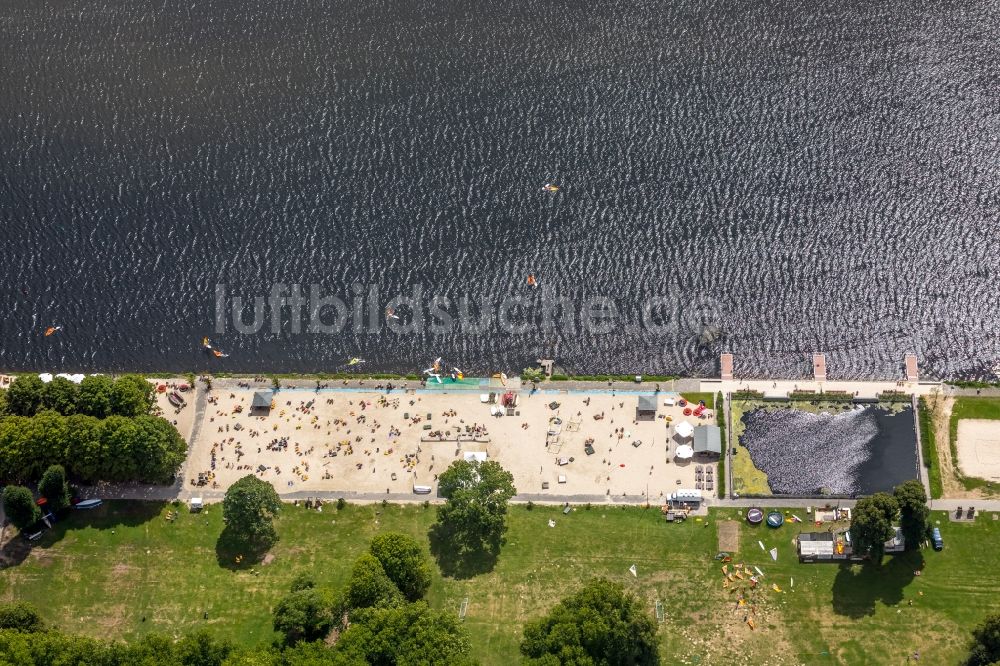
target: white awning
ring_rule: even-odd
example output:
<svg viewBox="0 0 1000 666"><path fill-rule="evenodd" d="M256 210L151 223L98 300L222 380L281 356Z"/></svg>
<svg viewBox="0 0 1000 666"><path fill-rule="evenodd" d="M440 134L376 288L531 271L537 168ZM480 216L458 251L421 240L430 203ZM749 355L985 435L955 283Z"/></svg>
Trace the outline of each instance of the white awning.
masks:
<svg viewBox="0 0 1000 666"><path fill-rule="evenodd" d="M683 438L688 438L692 436L694 432L694 427L690 423L686 421L682 421L676 425L675 430L676 433Z"/></svg>
<svg viewBox="0 0 1000 666"><path fill-rule="evenodd" d="M675 455L679 459L688 459L694 457L694 451L692 447L688 445L682 445L677 448Z"/></svg>
<svg viewBox="0 0 1000 666"><path fill-rule="evenodd" d="M488 456L486 452L464 452L464 460L469 461L473 461L484 462L487 460Z"/></svg>

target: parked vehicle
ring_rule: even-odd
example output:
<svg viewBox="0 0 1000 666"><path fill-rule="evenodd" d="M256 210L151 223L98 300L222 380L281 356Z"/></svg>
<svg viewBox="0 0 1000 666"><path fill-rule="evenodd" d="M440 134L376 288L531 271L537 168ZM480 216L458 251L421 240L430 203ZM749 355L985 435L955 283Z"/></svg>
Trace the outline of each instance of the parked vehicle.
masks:
<svg viewBox="0 0 1000 666"><path fill-rule="evenodd" d="M939 527L933 527L932 532L931 539L934 550L939 551L943 550L943 540L940 531Z"/></svg>

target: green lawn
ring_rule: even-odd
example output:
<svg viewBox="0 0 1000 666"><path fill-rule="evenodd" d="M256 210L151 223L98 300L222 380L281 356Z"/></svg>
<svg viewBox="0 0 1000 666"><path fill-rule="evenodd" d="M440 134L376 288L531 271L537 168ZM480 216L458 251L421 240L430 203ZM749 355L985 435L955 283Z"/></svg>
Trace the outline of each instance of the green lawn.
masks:
<svg viewBox="0 0 1000 666"><path fill-rule="evenodd" d="M470 599L466 621L478 659L487 664L515 663L522 622L539 615L590 576L603 575L621 582L645 600L651 613L656 600L663 600L668 615L660 633L664 663L728 663L875 664L904 663L907 651L920 650L923 663L955 663L972 626L996 605L1000 587L994 556L1000 544L1000 522L984 514L975 525L952 524L937 512L947 548L887 561L880 572L828 564L798 565L791 542L799 527L789 524L778 530L743 526L738 558L761 568L784 592L765 592L757 602L756 631L746 626L732 594L722 588L721 564L712 558L717 551L717 521L739 517L735 511L714 511L707 520L665 525L655 508L581 507L565 516L558 507L512 507L508 542L494 571L465 581L435 579L428 597L434 607L456 611L464 598ZM278 523L281 539L270 564L236 571L216 559L215 542L221 528L221 510L215 505L199 516L182 511L174 524L165 519L169 504L109 503L100 510L74 513L28 554L8 546L4 554L15 561L0 573L0 598L31 600L50 621L67 632L129 638L154 630L174 635L202 625L247 645L271 639L270 611L297 572L309 570L322 586L343 586L353 561L378 531L393 530L411 533L424 541L435 511L417 506L350 506L339 512L331 507L321 513L288 506ZM757 546L758 539L780 551L777 564ZM923 576L912 576L922 559ZM627 572L635 563L638 578Z"/></svg>

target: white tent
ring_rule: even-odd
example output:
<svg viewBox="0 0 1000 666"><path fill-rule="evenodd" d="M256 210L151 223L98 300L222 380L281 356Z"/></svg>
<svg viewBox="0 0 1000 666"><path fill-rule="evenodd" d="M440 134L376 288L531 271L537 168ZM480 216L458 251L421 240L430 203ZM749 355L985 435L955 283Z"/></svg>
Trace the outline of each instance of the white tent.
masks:
<svg viewBox="0 0 1000 666"><path fill-rule="evenodd" d="M688 438L692 436L694 432L694 428L690 423L686 421L682 421L675 426L675 431L680 437L684 438Z"/></svg>
<svg viewBox="0 0 1000 666"><path fill-rule="evenodd" d="M682 445L677 448L675 455L679 459L691 459L694 455L694 451L692 447L688 445Z"/></svg>
<svg viewBox="0 0 1000 666"><path fill-rule="evenodd" d="M38 375L40 380L44 383L50 383L53 379L53 375L50 373L42 373Z"/></svg>
<svg viewBox="0 0 1000 666"><path fill-rule="evenodd" d="M80 374L74 374L60 373L55 376L61 378L62 378L74 383L79 384L81 383L85 376L86 375Z"/></svg>
<svg viewBox="0 0 1000 666"><path fill-rule="evenodd" d="M487 461L488 456L486 452L473 451L469 451L464 453L464 460L469 461L474 461L483 462Z"/></svg>

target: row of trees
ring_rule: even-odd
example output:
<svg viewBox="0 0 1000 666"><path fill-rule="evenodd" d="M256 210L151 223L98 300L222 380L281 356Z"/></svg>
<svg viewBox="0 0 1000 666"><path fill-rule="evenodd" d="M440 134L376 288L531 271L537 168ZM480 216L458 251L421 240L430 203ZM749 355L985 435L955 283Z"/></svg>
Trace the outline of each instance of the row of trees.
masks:
<svg viewBox="0 0 1000 666"><path fill-rule="evenodd" d="M178 470L186 455L186 444L172 424L160 417L142 415L132 418L113 416L103 419L81 415L63 416L53 411L44 411L32 417L8 416L0 418L0 479L9 482L30 482L38 479L50 465L62 465L71 477L85 482L106 481L141 481L155 483L168 483Z"/></svg>
<svg viewBox="0 0 1000 666"><path fill-rule="evenodd" d="M8 415L31 416L45 410L52 410L65 416L80 414L102 419L113 415L133 417L149 413L154 403L154 387L144 377L137 375L125 375L113 380L109 376L99 375L85 377L79 385L59 376L44 384L36 375L26 375L17 378L7 390L4 400L0 404Z"/></svg>
<svg viewBox="0 0 1000 666"><path fill-rule="evenodd" d="M916 480L910 480L896 487L892 494L880 493L861 499L857 502L853 512L850 532L855 553L867 554L873 563L880 564L884 553L884 543L894 536L893 525L898 518L907 551L917 549L928 535L930 510L927 505L926 493L922 484Z"/></svg>

